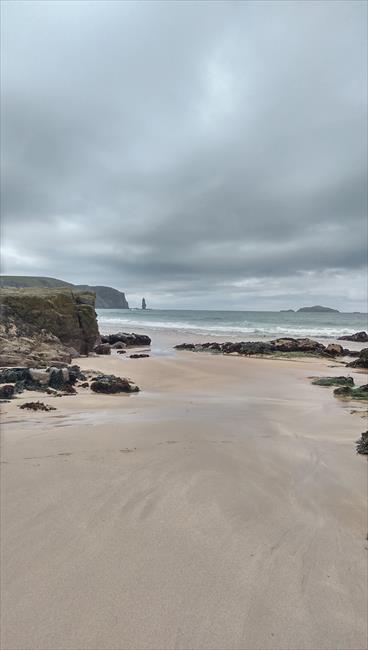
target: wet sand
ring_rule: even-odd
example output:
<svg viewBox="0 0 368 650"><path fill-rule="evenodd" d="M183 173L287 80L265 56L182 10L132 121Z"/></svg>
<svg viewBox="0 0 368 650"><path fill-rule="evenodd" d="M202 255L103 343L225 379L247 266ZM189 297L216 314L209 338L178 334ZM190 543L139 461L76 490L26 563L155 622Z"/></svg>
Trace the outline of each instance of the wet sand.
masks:
<svg viewBox="0 0 368 650"><path fill-rule="evenodd" d="M366 524L366 461L355 453L355 443L367 422L349 411L365 409L362 403L335 400L330 389L310 385L310 375L343 374L342 368L324 360L281 361L184 353L134 360L117 356L80 359L81 366L131 377L143 390L138 394L115 396L95 395L83 388L77 396L36 398L57 407L57 411L38 413L20 411L14 402L4 405L2 433L2 650L224 649L265 650L362 650L366 648L367 603ZM357 383L366 383L364 375L351 371ZM18 404L31 398L28 392L17 399Z"/></svg>

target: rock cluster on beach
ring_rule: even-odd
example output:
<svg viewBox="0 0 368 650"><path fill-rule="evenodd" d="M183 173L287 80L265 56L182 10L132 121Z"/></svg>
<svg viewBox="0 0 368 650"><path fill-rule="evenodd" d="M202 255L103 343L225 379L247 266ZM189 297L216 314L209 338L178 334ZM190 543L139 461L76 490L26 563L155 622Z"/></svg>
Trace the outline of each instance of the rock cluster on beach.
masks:
<svg viewBox="0 0 368 650"><path fill-rule="evenodd" d="M137 385L128 379L100 373L96 374L92 371L86 374L77 365L69 366L60 364L62 367L36 368L20 367L0 369L0 399L11 399L26 390L42 392L55 396L76 394L76 386L83 388L90 388L93 392L110 394L119 393L131 393L140 391ZM89 377L91 384L87 381Z"/></svg>
<svg viewBox="0 0 368 650"><path fill-rule="evenodd" d="M141 334L119 332L115 334L105 335L101 335L99 343L95 346L93 351L97 354L106 355L111 354L111 349L121 351L128 347L135 347L150 346L151 342L151 338L149 336Z"/></svg>
<svg viewBox="0 0 368 650"><path fill-rule="evenodd" d="M201 351L215 352L227 354L231 354L235 353L246 356L257 355L267 355L280 352L285 353L310 353L316 355L321 355L331 357L342 356L350 354L349 350L345 350L340 344L330 344L326 346L319 342L308 338L295 339L295 338L286 337L270 341L242 342L228 342L222 343L212 342L195 344L185 343L175 346L177 350Z"/></svg>
<svg viewBox="0 0 368 650"><path fill-rule="evenodd" d="M357 359L347 364L350 367L357 368L368 369L368 348L365 348L361 350Z"/></svg>

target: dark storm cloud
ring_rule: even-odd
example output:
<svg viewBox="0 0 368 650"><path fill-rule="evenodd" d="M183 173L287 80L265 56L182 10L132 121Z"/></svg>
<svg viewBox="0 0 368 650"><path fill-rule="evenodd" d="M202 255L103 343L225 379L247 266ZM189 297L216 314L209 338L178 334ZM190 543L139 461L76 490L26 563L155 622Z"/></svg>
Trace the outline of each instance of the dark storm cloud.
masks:
<svg viewBox="0 0 368 650"><path fill-rule="evenodd" d="M5 243L3 259L6 272L50 275L77 282L105 283L125 289L132 296L150 292L151 303L163 306L219 306L226 295L227 306L244 304L246 295L266 307L309 294L342 307L363 308L366 231L366 46L367 4L355 1L295 2L98 2L14 1L2 5L2 132L3 168L2 219Z"/></svg>

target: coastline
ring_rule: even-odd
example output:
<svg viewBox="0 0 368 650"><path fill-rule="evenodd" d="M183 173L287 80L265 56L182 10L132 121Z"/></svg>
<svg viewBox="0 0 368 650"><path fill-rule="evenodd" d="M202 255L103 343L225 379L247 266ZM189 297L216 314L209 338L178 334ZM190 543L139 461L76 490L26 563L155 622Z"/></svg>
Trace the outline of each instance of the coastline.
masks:
<svg viewBox="0 0 368 650"><path fill-rule="evenodd" d="M351 410L363 411L366 405L334 398L330 389L311 385L310 376L341 375L341 366L329 359L274 360L171 351L171 343L186 340L176 334L154 336L152 357L135 360L116 355L78 359L80 367L129 377L141 387L140 394L104 396L80 388L77 396L41 398L58 409L54 413L22 413L16 406L32 396L31 392L3 406L2 496L3 552L3 647L18 650L41 648L75 650L145 648L276 650L364 650L366 639L366 576L363 570L366 550L365 459L355 454L354 442L367 424ZM365 374L351 369L357 384L364 383Z"/></svg>

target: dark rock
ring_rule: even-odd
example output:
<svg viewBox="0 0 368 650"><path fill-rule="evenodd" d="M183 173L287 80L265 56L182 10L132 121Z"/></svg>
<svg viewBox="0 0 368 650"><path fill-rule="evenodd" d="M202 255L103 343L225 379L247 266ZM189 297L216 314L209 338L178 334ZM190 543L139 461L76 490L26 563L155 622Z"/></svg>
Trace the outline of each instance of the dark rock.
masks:
<svg viewBox="0 0 368 650"><path fill-rule="evenodd" d="M271 341L271 345L273 345L275 351L286 352L305 352L316 353L320 354L325 352L326 349L324 345L312 339L306 338L301 339L297 339L289 337L284 337L286 338L281 338Z"/></svg>
<svg viewBox="0 0 368 650"><path fill-rule="evenodd" d="M195 345L190 343L183 343L175 346L174 345L174 349L181 350L186 350L193 351L195 347Z"/></svg>
<svg viewBox="0 0 368 650"><path fill-rule="evenodd" d="M83 382L79 385L83 388L87 388L89 387L89 383L86 381L84 382Z"/></svg>
<svg viewBox="0 0 368 650"><path fill-rule="evenodd" d="M109 343L100 343L94 347L94 351L96 354L103 355L107 355L111 354L111 347Z"/></svg>
<svg viewBox="0 0 368 650"><path fill-rule="evenodd" d="M105 335L101 335L100 338L100 342L103 343L109 343L109 336Z"/></svg>
<svg viewBox="0 0 368 650"><path fill-rule="evenodd" d="M91 390L97 393L113 394L118 393L125 392L123 393L139 392L139 387L131 383L128 379L124 378L117 377L113 375L97 375L92 381L90 386Z"/></svg>
<svg viewBox="0 0 368 650"><path fill-rule="evenodd" d="M21 381L29 381L30 379L29 369L22 367L16 367L12 368L5 368L0 370L0 383L15 383Z"/></svg>
<svg viewBox="0 0 368 650"><path fill-rule="evenodd" d="M117 354L126 354L126 350L122 350L124 349L120 350L117 350Z"/></svg>
<svg viewBox="0 0 368 650"><path fill-rule="evenodd" d="M21 409L26 409L36 411L47 411L56 410L56 408L45 404L39 401L35 402L28 402L18 406Z"/></svg>
<svg viewBox="0 0 368 650"><path fill-rule="evenodd" d="M351 335L346 335L338 337L338 340L352 341L357 342L368 342L368 336L367 332L363 331L359 332L358 332Z"/></svg>
<svg viewBox="0 0 368 650"><path fill-rule="evenodd" d="M3 384L5 385L0 385L0 398L1 400L5 399L8 400L12 398L13 398L15 390L14 385L10 384Z"/></svg>
<svg viewBox="0 0 368 650"><path fill-rule="evenodd" d="M70 384L70 379L69 370L66 368L57 368L51 367L49 373L49 380L48 385L52 388L59 390L64 388L66 384Z"/></svg>
<svg viewBox="0 0 368 650"><path fill-rule="evenodd" d="M313 385L326 386L350 386L348 387L354 386L354 379L351 377L339 376L337 377L327 377L315 378L312 382Z"/></svg>
<svg viewBox="0 0 368 650"><path fill-rule="evenodd" d="M348 367L359 368L363 368L368 369L368 348L365 348L360 351L359 356L356 360L347 364Z"/></svg>
<svg viewBox="0 0 368 650"><path fill-rule="evenodd" d="M337 397L343 397L358 400L368 400L368 384L357 387L353 387L345 386L338 388L334 389L334 395Z"/></svg>
<svg viewBox="0 0 368 650"><path fill-rule="evenodd" d="M356 441L356 449L357 453L365 455L368 455L368 431L361 433L361 438Z"/></svg>
<svg viewBox="0 0 368 650"><path fill-rule="evenodd" d="M141 334L130 333L118 332L119 333L108 335L108 342L112 345L118 342L125 343L127 347L133 347L148 346L151 344L151 340L149 336Z"/></svg>
<svg viewBox="0 0 368 650"><path fill-rule="evenodd" d="M150 356L149 354L132 354L128 356L130 357L128 358L137 359L142 358L146 358Z"/></svg>
<svg viewBox="0 0 368 650"><path fill-rule="evenodd" d="M120 341L117 342L111 345L111 348L114 349L118 350L125 349L127 347L126 344Z"/></svg>

